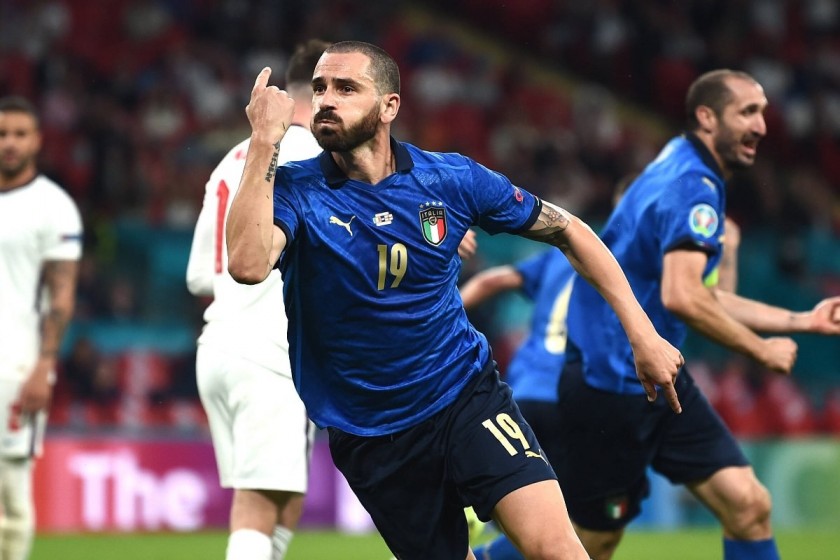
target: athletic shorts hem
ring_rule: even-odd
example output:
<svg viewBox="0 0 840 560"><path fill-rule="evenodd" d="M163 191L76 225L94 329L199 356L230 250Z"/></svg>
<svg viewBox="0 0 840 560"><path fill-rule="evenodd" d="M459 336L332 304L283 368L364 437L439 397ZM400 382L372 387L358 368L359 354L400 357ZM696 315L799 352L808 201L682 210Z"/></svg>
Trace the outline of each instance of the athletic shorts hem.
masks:
<svg viewBox="0 0 840 560"><path fill-rule="evenodd" d="M556 477L550 476L546 473L546 476L538 475L534 472L534 476L524 479L520 477L493 486L493 490L484 501L484 504L474 504L473 508L477 516L481 521L486 522L491 521L491 513L503 498L514 491L536 483L551 480L556 480Z"/></svg>
<svg viewBox="0 0 840 560"><path fill-rule="evenodd" d="M236 480L219 483L222 488L240 490L263 490L276 491L293 492L303 494L307 493L307 486L279 483L277 481L257 480Z"/></svg>
<svg viewBox="0 0 840 560"><path fill-rule="evenodd" d="M747 467L751 466L751 462L741 459L723 463L700 471L695 475L688 476L670 477L664 475L673 485L686 485L706 480L721 470L730 467Z"/></svg>

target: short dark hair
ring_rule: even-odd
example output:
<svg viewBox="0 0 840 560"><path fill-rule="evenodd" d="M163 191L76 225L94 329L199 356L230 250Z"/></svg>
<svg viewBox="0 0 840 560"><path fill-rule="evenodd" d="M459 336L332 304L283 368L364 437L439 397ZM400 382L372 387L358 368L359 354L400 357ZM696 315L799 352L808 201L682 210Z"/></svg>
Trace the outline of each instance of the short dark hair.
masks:
<svg viewBox="0 0 840 560"><path fill-rule="evenodd" d="M385 51L379 47L369 43L358 41L343 41L335 43L325 50L326 53L361 53L368 57L371 62L372 77L380 95L391 93L400 94L400 75L398 66L391 56Z"/></svg>
<svg viewBox="0 0 840 560"><path fill-rule="evenodd" d="M732 101L733 95L727 81L732 78L736 78L758 83L755 79L745 72L728 69L719 69L704 73L691 84L687 93L685 102L687 125L689 130L695 130L700 126L696 116L696 109L701 106L706 106L712 109L717 116L722 115L724 108Z"/></svg>
<svg viewBox="0 0 840 560"><path fill-rule="evenodd" d="M318 61L326 48L330 46L330 43L319 39L311 39L297 45L287 64L285 75L286 86L295 85L302 85L306 86L310 85L313 75L313 71Z"/></svg>
<svg viewBox="0 0 840 560"><path fill-rule="evenodd" d="M7 112L26 113L34 118L37 126L39 120L37 111L34 104L24 97L13 95L0 98L0 112Z"/></svg>

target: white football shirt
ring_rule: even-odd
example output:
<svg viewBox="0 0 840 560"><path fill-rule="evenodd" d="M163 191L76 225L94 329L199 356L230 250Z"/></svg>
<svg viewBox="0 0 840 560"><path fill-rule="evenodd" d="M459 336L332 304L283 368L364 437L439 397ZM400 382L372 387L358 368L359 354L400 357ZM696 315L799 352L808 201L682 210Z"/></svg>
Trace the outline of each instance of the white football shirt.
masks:
<svg viewBox="0 0 840 560"><path fill-rule="evenodd" d="M77 260L81 257L83 228L79 211L71 197L55 183L40 174L29 184L0 193L0 378L22 381L28 376L37 360L40 343L39 319L41 311L47 308L47 294L41 287L41 273L43 262L55 260Z"/></svg>
<svg viewBox="0 0 840 560"><path fill-rule="evenodd" d="M191 293L198 295L213 295L213 300L204 313L205 324L198 341L230 351L286 376L291 376L288 352L287 331L288 325L283 302L281 277L279 270L272 270L266 280L256 285L242 285L233 280L227 270L228 259L225 240L225 224L231 203L239 187L249 143L248 138L232 149L212 172L207 184L202 208L197 221L187 268L187 283ZM319 154L322 150L310 132L304 127L294 125L289 128L281 142L278 164L310 158Z"/></svg>

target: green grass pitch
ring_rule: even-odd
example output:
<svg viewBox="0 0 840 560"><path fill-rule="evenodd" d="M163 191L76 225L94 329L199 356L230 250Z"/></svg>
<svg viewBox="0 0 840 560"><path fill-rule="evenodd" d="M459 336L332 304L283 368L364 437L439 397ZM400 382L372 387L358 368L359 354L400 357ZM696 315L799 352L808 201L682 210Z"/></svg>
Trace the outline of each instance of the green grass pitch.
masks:
<svg viewBox="0 0 840 560"><path fill-rule="evenodd" d="M225 533L203 533L181 534L174 533L134 534L45 535L37 537L30 560L223 560L226 541ZM721 558L721 542L717 529L703 530L682 530L670 532L628 531L613 560L712 560ZM302 531L295 536L286 560L388 560L390 554L378 535L346 535L329 531ZM802 530L780 532L777 537L781 555L784 560L806 560L840 558L840 532Z"/></svg>

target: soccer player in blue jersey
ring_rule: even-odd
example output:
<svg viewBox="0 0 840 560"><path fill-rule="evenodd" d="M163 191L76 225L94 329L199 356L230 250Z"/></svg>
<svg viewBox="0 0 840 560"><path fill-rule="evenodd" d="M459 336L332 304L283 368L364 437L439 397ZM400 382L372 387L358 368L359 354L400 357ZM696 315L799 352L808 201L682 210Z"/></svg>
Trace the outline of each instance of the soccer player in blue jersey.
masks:
<svg viewBox="0 0 840 560"><path fill-rule="evenodd" d="M511 184L508 179L459 154L430 153L392 138L390 132L400 107L400 72L389 54L369 43L351 41L332 44L324 53L313 74L313 133L324 151L320 156L275 168L277 145L287 130L295 103L285 92L267 84L271 69L259 73L246 111L253 130L244 172L227 221L228 267L236 281L258 284L277 264L283 275L293 380L315 424L328 429L332 458L372 518L397 559L472 559L463 507L471 505L482 520L494 519L527 558L588 559L570 523L559 485L531 430L498 375L486 338L469 325L456 285L460 267L458 244L473 224L491 233L512 232L562 248L580 275L592 282L621 318L633 348L640 379L654 399L657 385L674 411L681 410L672 385L684 358L659 336L637 302L617 262L596 235L577 218Z"/></svg>
<svg viewBox="0 0 840 560"><path fill-rule="evenodd" d="M561 422L557 388L564 362L567 339L567 325L566 321L574 271L566 258L559 251L549 249L511 265L494 266L475 275L459 288L465 309L469 310L489 299L507 291L518 291L534 303L529 333L512 357L505 378L524 417L534 431L552 466L565 450L559 445ZM740 238L738 225L726 217L726 234L721 261L718 288L734 291L737 283L737 255ZM478 559L507 560L522 560L522 556L505 535L502 534L472 550ZM621 181L614 196L616 204L629 182Z"/></svg>
<svg viewBox="0 0 840 560"><path fill-rule="evenodd" d="M561 418L560 455L554 464L572 519L589 555L598 560L610 559L626 526L637 514L649 488L645 471L649 465L675 483L684 484L722 523L725 560L779 558L770 523L770 499L736 441L684 370L675 384L684 411L679 416L659 403L646 403L634 371L632 353L615 314L587 283L575 281L569 306L566 364L558 387ZM822 301L811 311L799 313L767 305L715 287L724 227L726 181L735 170L751 166L766 128L763 112L768 104L762 88L749 74L719 69L700 76L689 89L686 101L689 131L671 140L630 186L604 226L602 238L621 264L635 293L659 332L677 347L683 343L688 326L732 350L750 356L769 369L789 374L795 361L797 346L791 338L777 336L763 337L756 333L807 332L840 335L840 297Z"/></svg>

